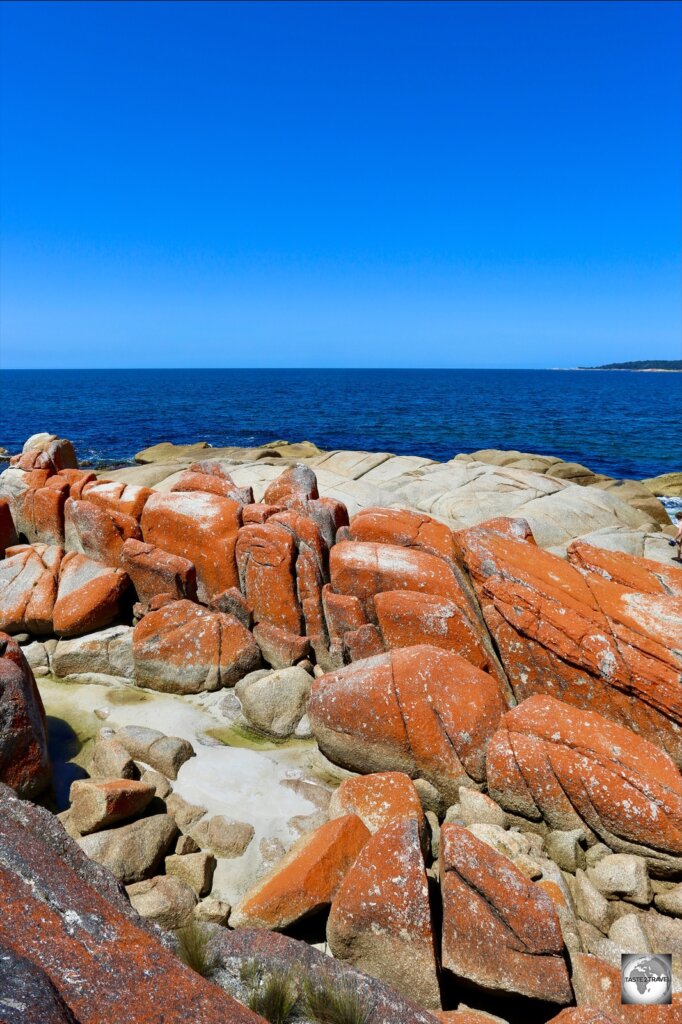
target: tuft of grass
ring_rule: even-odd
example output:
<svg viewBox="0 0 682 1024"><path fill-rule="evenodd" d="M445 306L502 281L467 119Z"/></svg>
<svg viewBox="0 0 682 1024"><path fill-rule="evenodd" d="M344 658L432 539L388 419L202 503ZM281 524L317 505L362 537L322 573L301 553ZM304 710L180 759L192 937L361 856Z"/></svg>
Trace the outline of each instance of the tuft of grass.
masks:
<svg viewBox="0 0 682 1024"><path fill-rule="evenodd" d="M327 976L315 981L307 978L303 984L305 1013L316 1024L371 1024L372 1009L365 998L361 995L349 980L335 981Z"/></svg>
<svg viewBox="0 0 682 1024"><path fill-rule="evenodd" d="M189 922L175 933L178 941L178 955L188 967L204 977L209 977L217 968L219 961L219 957L210 947L211 931L192 917Z"/></svg>
<svg viewBox="0 0 682 1024"><path fill-rule="evenodd" d="M271 1024L290 1024L294 1021L299 1001L298 987L294 970L277 970L270 972L263 972L254 960L242 966L241 978L247 987L247 1004L249 1008L263 1017Z"/></svg>

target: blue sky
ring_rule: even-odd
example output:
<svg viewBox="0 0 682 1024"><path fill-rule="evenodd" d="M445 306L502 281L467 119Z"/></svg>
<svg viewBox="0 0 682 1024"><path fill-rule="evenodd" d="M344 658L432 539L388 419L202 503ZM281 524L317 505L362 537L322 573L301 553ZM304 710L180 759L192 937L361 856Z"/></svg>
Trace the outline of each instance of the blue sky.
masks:
<svg viewBox="0 0 682 1024"><path fill-rule="evenodd" d="M7 367L203 366L335 366L546 367L640 358L680 358L680 288L680 3L602 3L28 3L2 3L2 107L0 364Z"/></svg>

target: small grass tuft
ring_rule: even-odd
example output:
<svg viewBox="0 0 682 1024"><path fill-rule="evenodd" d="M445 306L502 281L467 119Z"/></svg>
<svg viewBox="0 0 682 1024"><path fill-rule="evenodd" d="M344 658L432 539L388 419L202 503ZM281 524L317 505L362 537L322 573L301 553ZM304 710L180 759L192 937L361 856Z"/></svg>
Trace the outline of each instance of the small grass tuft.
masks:
<svg viewBox="0 0 682 1024"><path fill-rule="evenodd" d="M295 1019L299 998L296 976L293 970L277 970L269 972L263 972L254 960L242 966L241 977L248 989L247 1004L249 1008L263 1017L272 1024L291 1024Z"/></svg>
<svg viewBox="0 0 682 1024"><path fill-rule="evenodd" d="M317 1024L371 1024L372 1009L365 998L357 990L349 980L336 981L329 977L314 981L307 979L303 985L305 1011L308 1017Z"/></svg>
<svg viewBox="0 0 682 1024"><path fill-rule="evenodd" d="M185 926L175 932L178 942L178 955L188 967L204 977L209 977L217 968L219 961L217 954L210 949L211 931L204 925L192 918Z"/></svg>

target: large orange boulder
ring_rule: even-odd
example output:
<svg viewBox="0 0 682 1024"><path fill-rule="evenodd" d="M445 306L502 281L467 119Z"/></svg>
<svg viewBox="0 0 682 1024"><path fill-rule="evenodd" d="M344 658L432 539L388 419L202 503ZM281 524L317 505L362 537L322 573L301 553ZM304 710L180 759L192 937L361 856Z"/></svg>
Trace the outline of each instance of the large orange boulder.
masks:
<svg viewBox="0 0 682 1024"><path fill-rule="evenodd" d="M59 569L65 551L59 547L40 544L34 546L28 545L17 545L6 550L6 558L0 562L0 630L10 633L26 632L38 635L52 632L54 606L57 596Z"/></svg>
<svg viewBox="0 0 682 1024"><path fill-rule="evenodd" d="M144 506L141 522L144 541L192 562L196 568L198 596L206 604L213 595L239 584L235 556L235 547L241 519L241 505L221 495L198 492L173 492L169 493L153 493Z"/></svg>
<svg viewBox="0 0 682 1024"><path fill-rule="evenodd" d="M217 494L227 497L243 506L253 503L253 493L251 488L238 488L229 474L212 472L191 467L189 471L184 471L174 483L171 489L172 492L183 491L198 491Z"/></svg>
<svg viewBox="0 0 682 1024"><path fill-rule="evenodd" d="M303 634L303 618L296 585L295 568L297 552L295 538L285 526L269 521L263 524L254 524L243 527L239 532L236 547L236 554L241 588L253 613L254 621L268 623L295 635Z"/></svg>
<svg viewBox="0 0 682 1024"><path fill-rule="evenodd" d="M31 484L21 495L16 497L12 505L13 517L19 533L30 543L42 543L61 546L64 544L64 505L69 493L69 486L67 481L56 475L41 479L46 475L41 471L25 474L29 478L37 478L35 484Z"/></svg>
<svg viewBox="0 0 682 1024"><path fill-rule="evenodd" d="M682 759L682 598L665 593L636 592L598 574L583 574L574 565L526 541L513 539L483 526L460 532L457 536L476 587L488 627L496 643L505 670L518 702L536 693L548 694L568 703L595 711L660 745L680 764Z"/></svg>
<svg viewBox="0 0 682 1024"><path fill-rule="evenodd" d="M132 538L125 540L120 552L120 566L127 574L132 582L140 602L147 606L155 595L166 594L178 600L185 598L192 600L196 599L196 571L194 565L187 559L167 552L153 545Z"/></svg>
<svg viewBox="0 0 682 1024"><path fill-rule="evenodd" d="M429 1009L439 1009L441 1004L436 965L436 956L430 909L428 884L421 851L418 823L412 817L395 820L384 826L366 843L341 884L333 900L327 925L327 940L333 956L387 983Z"/></svg>
<svg viewBox="0 0 682 1024"><path fill-rule="evenodd" d="M305 631L313 646L323 657L328 645L328 638L322 600L322 590L328 578L329 549L318 526L309 516L290 511L273 516L269 524L276 524L288 531L294 542L296 549L295 571L296 575L296 589L304 619Z"/></svg>
<svg viewBox="0 0 682 1024"><path fill-rule="evenodd" d="M483 623L472 615L464 602L456 602L448 598L410 591L388 591L375 595L374 602L379 630L386 649L427 644L460 654L478 668L488 669L494 664L494 657L487 641L487 632Z"/></svg>
<svg viewBox="0 0 682 1024"><path fill-rule="evenodd" d="M263 499L265 503L272 505L279 505L289 509L305 511L310 500L319 498L319 495L315 473L308 467L302 464L289 467L266 488Z"/></svg>
<svg viewBox="0 0 682 1024"><path fill-rule="evenodd" d="M421 592L448 598L458 603L466 599L450 565L439 557L417 549L386 544L345 541L336 544L330 551L330 574L332 587L335 592L354 596L358 598L368 619L376 621L373 598L377 593L402 590Z"/></svg>
<svg viewBox="0 0 682 1024"><path fill-rule="evenodd" d="M136 625L133 634L133 653L136 681L141 685L166 692L193 693L235 685L237 681L260 666L259 649L251 633L233 616L209 610L188 600L171 601L148 613Z"/></svg>
<svg viewBox="0 0 682 1024"><path fill-rule="evenodd" d="M141 537L141 531L136 519L124 513L108 510L89 501L68 498L65 505L65 523L64 532L66 549L80 553L112 567L118 567L125 542L130 538L138 541Z"/></svg>
<svg viewBox="0 0 682 1024"><path fill-rule="evenodd" d="M349 539L355 541L396 545L418 549L440 557L452 565L456 564L456 548L454 535L448 526L424 514L411 511L380 507L369 507L363 509L352 518L349 528Z"/></svg>
<svg viewBox="0 0 682 1024"><path fill-rule="evenodd" d="M581 829L587 837L597 837L615 851L646 856L651 874L661 877L682 870L682 776L670 758L650 742L592 712L577 709L549 697L535 696L505 714L487 749L487 776L490 795L508 811L559 830Z"/></svg>
<svg viewBox="0 0 682 1024"><path fill-rule="evenodd" d="M440 871L443 908L442 965L458 981L486 992L501 995L516 994L562 1005L572 1001L572 992L565 957L564 943L557 914L550 897L516 868L512 862L464 828L447 822L441 829L440 850Z"/></svg>
<svg viewBox="0 0 682 1024"><path fill-rule="evenodd" d="M125 514L139 521L146 503L154 492L149 488L125 483L120 481L111 481L102 479L85 485L82 490L82 497L104 509Z"/></svg>
<svg viewBox="0 0 682 1024"><path fill-rule="evenodd" d="M230 926L282 929L316 912L329 907L343 879L371 834L358 817L352 814L331 820L300 840L279 863L270 874L257 883L230 917Z"/></svg>
<svg viewBox="0 0 682 1024"><path fill-rule="evenodd" d="M187 966L176 956L164 934L148 926L133 910L111 876L83 855L52 814L41 808L12 798L4 786L0 792L0 845L3 852L0 880L3 913L0 917L0 944L31 963L69 1010L63 1024L100 1024L104 1021L120 1024L263 1024L264 1020ZM4 1003L2 1019L23 1024L48 1024L44 1000L36 1014Z"/></svg>
<svg viewBox="0 0 682 1024"><path fill-rule="evenodd" d="M21 453L12 457L10 461L10 465L26 471L34 469L45 469L54 474L64 469L77 469L78 464L75 452L71 442L48 433L39 433L28 438L24 445Z"/></svg>
<svg viewBox="0 0 682 1024"><path fill-rule="evenodd" d="M122 612L130 592L130 581L122 570L112 568L76 552L67 552L61 560L57 596L53 610L53 628L55 633L67 637L95 631L111 624Z"/></svg>
<svg viewBox="0 0 682 1024"><path fill-rule="evenodd" d="M567 559L589 580L605 580L614 582L629 589L643 593L673 595L682 598L682 568L666 565L660 562L592 546L581 540L576 540L567 549Z"/></svg>
<svg viewBox="0 0 682 1024"><path fill-rule="evenodd" d="M459 786L484 783L485 748L506 707L498 682L456 654L425 645L392 651L323 675L313 683L308 709L311 726L323 753L335 763L365 774L378 771L395 770L429 781L449 803L457 802Z"/></svg>
<svg viewBox="0 0 682 1024"><path fill-rule="evenodd" d="M412 780L404 772L384 772L361 776L353 776L343 780L333 794L329 806L330 817L352 813L358 815L371 833L375 833L396 819L408 818L416 821L423 842L426 838L427 830L426 820L420 799Z"/></svg>
<svg viewBox="0 0 682 1024"><path fill-rule="evenodd" d="M51 771L47 745L47 732L44 708L30 667L17 643L4 633L0 633L0 781L8 785L23 797L35 797L44 789L50 780Z"/></svg>

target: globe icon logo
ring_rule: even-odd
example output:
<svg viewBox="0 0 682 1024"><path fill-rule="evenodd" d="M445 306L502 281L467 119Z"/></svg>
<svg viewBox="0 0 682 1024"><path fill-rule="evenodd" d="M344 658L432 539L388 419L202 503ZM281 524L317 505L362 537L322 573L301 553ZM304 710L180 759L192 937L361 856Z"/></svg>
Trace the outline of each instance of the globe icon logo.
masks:
<svg viewBox="0 0 682 1024"><path fill-rule="evenodd" d="M672 957L668 954L624 954L621 959L621 974L622 980L621 1003L635 1005L653 1005L670 1004L672 1000Z"/></svg>

